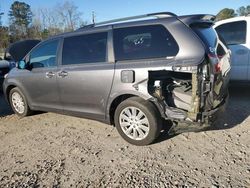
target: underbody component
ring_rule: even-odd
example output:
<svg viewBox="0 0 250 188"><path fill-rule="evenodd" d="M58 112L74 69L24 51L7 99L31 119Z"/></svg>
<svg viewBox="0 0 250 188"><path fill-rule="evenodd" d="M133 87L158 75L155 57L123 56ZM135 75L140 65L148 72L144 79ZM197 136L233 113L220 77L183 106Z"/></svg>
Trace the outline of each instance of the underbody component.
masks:
<svg viewBox="0 0 250 188"><path fill-rule="evenodd" d="M203 74L203 69L204 65L202 65L199 71L187 72L180 72L160 70L158 71L149 71L148 91L150 95L154 97L158 104L156 105L164 111L165 119L175 120L180 121L186 120L192 122L201 122L203 117L200 117L200 111L202 106L204 106L205 100L207 94L204 89L200 88L205 83L206 79Z"/></svg>

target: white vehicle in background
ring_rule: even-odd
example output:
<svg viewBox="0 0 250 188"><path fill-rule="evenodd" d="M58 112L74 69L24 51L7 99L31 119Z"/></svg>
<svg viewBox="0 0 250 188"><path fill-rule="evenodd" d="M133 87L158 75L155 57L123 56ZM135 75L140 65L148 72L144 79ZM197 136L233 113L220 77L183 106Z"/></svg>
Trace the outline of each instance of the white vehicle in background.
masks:
<svg viewBox="0 0 250 188"><path fill-rule="evenodd" d="M244 16L242 17L237 17L224 20L216 22L216 23L214 27L218 34L223 38L230 49L232 53L231 74L231 80L234 81L250 81L250 16Z"/></svg>

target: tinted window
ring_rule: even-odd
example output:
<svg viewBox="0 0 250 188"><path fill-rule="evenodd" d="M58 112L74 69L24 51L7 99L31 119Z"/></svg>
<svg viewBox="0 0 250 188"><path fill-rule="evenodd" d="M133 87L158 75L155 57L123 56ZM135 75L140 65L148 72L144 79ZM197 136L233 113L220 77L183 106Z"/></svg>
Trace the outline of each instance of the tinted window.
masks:
<svg viewBox="0 0 250 188"><path fill-rule="evenodd" d="M126 60L146 59L151 58L159 58L163 57L174 56L178 53L179 49L177 44L171 34L167 31L165 27L159 25L155 26L143 26L126 28L116 29L114 31L114 47L116 59L117 61Z"/></svg>
<svg viewBox="0 0 250 188"><path fill-rule="evenodd" d="M222 56L226 55L226 51L225 50L220 43L219 45L218 43L217 51L218 52L216 52L219 57L224 57Z"/></svg>
<svg viewBox="0 0 250 188"><path fill-rule="evenodd" d="M58 43L60 41L56 40L52 40L54 41L46 42L46 43L39 46L32 51L30 55L30 64L32 68L50 67L52 67L56 66L56 58Z"/></svg>
<svg viewBox="0 0 250 188"><path fill-rule="evenodd" d="M219 39L228 50L229 48L226 42L223 37L220 37L222 36L218 33L217 32Z"/></svg>
<svg viewBox="0 0 250 188"><path fill-rule="evenodd" d="M94 63L101 62L105 62L106 60L107 37L107 32L103 33L98 33L85 35L69 37L65 38L64 40L62 60L62 64L64 65L73 64Z"/></svg>
<svg viewBox="0 0 250 188"><path fill-rule="evenodd" d="M215 48L217 44L217 36L216 32L212 27L208 27L204 26L200 25L202 26L193 26L191 27L195 32L201 39L206 45L207 47L211 49L211 48Z"/></svg>
<svg viewBox="0 0 250 188"><path fill-rule="evenodd" d="M234 22L221 25L216 28L216 30L224 39L228 45L243 44L247 43L246 42L246 22L244 21L237 21L239 22Z"/></svg>

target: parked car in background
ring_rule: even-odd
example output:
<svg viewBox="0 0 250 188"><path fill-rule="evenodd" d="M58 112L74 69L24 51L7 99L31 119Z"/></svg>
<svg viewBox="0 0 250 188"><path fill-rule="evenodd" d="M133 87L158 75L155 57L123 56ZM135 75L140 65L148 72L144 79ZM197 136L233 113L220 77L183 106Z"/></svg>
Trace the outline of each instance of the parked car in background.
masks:
<svg viewBox="0 0 250 188"><path fill-rule="evenodd" d="M6 50L4 56L4 58L0 60L0 93L2 90L2 86L4 79L5 75L13 68L16 66L16 62L13 60L8 52L8 50Z"/></svg>
<svg viewBox="0 0 250 188"><path fill-rule="evenodd" d="M16 67L16 63L24 58L25 55L36 45L41 41L39 40L22 40L24 41L19 41L10 45L10 47L6 49L4 54L4 58L0 60L0 92L2 89L2 84L4 80L5 75L13 68Z"/></svg>
<svg viewBox="0 0 250 188"><path fill-rule="evenodd" d="M232 65L231 76L230 76L232 81L245 81L249 82L250 80L250 16L245 16L241 17L237 17L224 20L215 23L214 28L223 39L230 49L232 53Z"/></svg>
<svg viewBox="0 0 250 188"><path fill-rule="evenodd" d="M10 69L10 65L9 61L5 60L0 60L0 91L2 91L2 86L4 79L5 74L6 74L8 73Z"/></svg>
<svg viewBox="0 0 250 188"><path fill-rule="evenodd" d="M115 125L121 136L131 144L140 145L146 145L152 143L158 136L162 127L162 120L170 120L175 125L183 123L199 128L214 121L215 117L224 107L228 97L228 86L230 66L230 53L220 40L212 27L214 16L208 15L202 15L176 16L176 14L165 12L125 18L86 26L76 31L55 36L40 43L28 53L24 59L18 63L18 67L11 70L4 82L4 92L15 113L22 117L29 115L35 110L58 112L97 120Z"/></svg>

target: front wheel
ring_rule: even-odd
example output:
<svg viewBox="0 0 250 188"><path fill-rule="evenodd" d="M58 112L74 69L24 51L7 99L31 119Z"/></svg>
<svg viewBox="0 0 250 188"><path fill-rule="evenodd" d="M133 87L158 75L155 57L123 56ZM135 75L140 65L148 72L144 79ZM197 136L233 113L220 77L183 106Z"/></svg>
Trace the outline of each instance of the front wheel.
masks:
<svg viewBox="0 0 250 188"><path fill-rule="evenodd" d="M27 101L25 97L19 88L16 87L16 88L11 89L10 93L9 94L9 100L12 108L15 113L16 114L21 117L24 117L32 114L32 112L29 107Z"/></svg>
<svg viewBox="0 0 250 188"><path fill-rule="evenodd" d="M120 135L128 142L134 145L139 145L141 146L151 144L158 137L162 127L161 123L161 119L157 110L153 104L138 97L133 97L126 100L119 104L115 112L115 116L114 118L116 127Z"/></svg>

